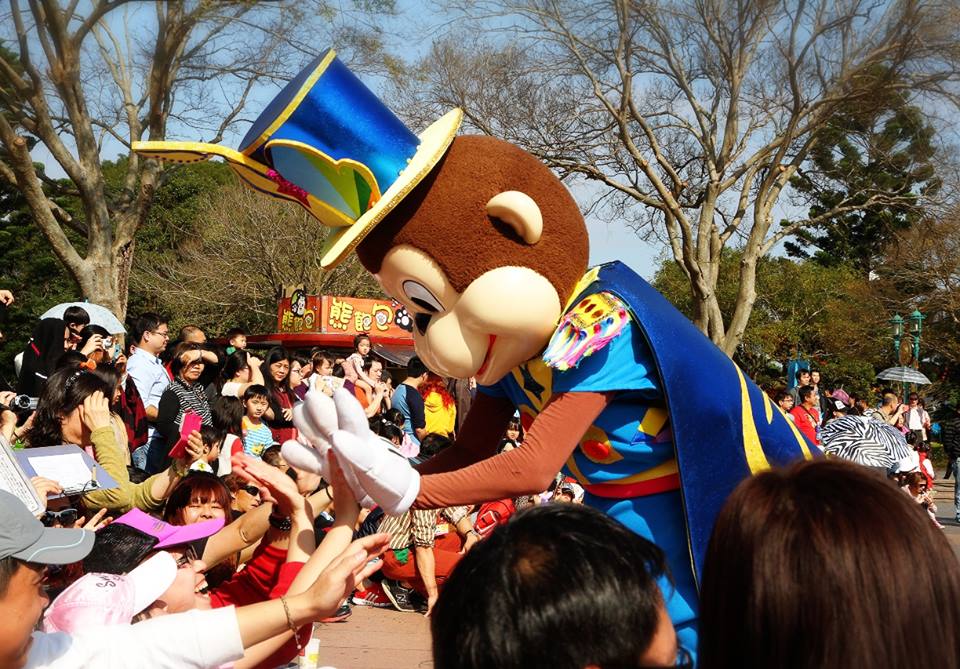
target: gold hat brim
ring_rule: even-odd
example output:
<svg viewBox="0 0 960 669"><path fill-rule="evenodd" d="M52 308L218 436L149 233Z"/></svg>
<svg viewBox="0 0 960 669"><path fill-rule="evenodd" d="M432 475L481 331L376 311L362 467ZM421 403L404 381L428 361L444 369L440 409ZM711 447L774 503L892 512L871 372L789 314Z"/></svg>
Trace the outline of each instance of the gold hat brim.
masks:
<svg viewBox="0 0 960 669"><path fill-rule="evenodd" d="M454 108L432 124L419 137L420 143L416 152L400 175L377 202L350 226L331 229L321 253L321 268L330 269L339 264L431 171L444 155L452 142L462 122L463 114L462 109Z"/></svg>

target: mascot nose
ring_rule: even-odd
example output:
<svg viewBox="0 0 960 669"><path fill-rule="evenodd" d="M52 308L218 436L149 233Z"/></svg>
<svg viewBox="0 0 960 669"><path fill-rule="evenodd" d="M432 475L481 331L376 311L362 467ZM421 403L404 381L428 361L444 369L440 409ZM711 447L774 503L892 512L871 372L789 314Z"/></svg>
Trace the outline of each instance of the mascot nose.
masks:
<svg viewBox="0 0 960 669"><path fill-rule="evenodd" d="M414 316L415 323L418 330L421 335L425 335L427 329L429 325L432 315L427 313L419 313Z"/></svg>

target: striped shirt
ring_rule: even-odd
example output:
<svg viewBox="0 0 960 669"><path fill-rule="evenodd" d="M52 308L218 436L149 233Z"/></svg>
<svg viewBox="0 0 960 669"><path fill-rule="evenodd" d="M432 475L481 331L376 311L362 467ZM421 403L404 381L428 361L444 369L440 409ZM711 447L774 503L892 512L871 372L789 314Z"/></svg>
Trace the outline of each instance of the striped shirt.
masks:
<svg viewBox="0 0 960 669"><path fill-rule="evenodd" d="M400 516L384 516L379 527L378 532L391 534L390 548L394 550L401 550L411 546L426 547L432 547L434 544L438 522L442 518L454 526L468 514L469 506L455 506L438 510L434 509L408 511Z"/></svg>

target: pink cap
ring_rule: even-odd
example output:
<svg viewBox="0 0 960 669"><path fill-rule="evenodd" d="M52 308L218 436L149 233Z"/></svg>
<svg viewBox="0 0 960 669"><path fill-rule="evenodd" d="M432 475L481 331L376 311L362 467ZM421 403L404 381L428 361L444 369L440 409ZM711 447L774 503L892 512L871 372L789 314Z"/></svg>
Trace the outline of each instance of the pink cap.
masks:
<svg viewBox="0 0 960 669"><path fill-rule="evenodd" d="M59 632L74 633L84 629L101 627L107 625L130 624L133 617L154 603L174 582L177 572L176 560L167 552L160 551L127 574L121 575L94 573L86 574L68 587L52 602L45 612L42 627L44 632L51 633Z"/></svg>
<svg viewBox="0 0 960 669"><path fill-rule="evenodd" d="M147 514L138 509L134 509L114 520L113 522L127 525L159 539L154 548L161 548L188 543L203 538L211 536L223 528L225 523L224 519L214 519L189 525L179 526L172 525Z"/></svg>

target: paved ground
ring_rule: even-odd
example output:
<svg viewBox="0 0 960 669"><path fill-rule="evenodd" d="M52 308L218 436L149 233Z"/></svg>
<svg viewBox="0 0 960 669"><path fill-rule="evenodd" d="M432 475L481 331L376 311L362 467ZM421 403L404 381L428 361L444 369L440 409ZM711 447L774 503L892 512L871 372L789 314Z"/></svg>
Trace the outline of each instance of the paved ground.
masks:
<svg viewBox="0 0 960 669"><path fill-rule="evenodd" d="M331 666L340 669L408 669L432 666L430 647L429 621L421 615L366 607L354 607L352 616L345 622L320 626L316 635L321 641L321 666ZM954 482L938 478L935 495L940 522L945 525L944 533L960 557L960 524L954 520L953 494Z"/></svg>
<svg viewBox="0 0 960 669"><path fill-rule="evenodd" d="M316 635L321 641L320 666L331 666L340 669L412 669L432 666L430 643L429 620L419 613L401 613L389 610L355 606L351 617L344 622L321 625Z"/></svg>

